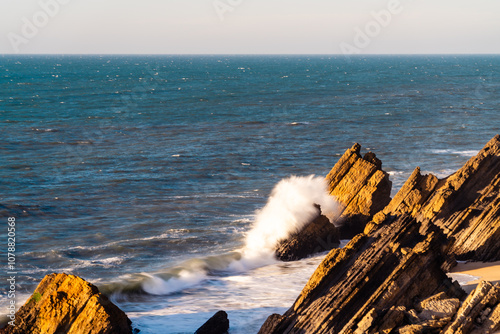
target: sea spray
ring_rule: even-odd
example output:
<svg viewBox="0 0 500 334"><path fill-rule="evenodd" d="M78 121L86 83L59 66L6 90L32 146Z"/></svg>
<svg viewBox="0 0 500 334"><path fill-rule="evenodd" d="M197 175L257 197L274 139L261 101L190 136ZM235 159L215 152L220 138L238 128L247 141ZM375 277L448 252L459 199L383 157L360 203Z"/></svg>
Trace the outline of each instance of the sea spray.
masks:
<svg viewBox="0 0 500 334"><path fill-rule="evenodd" d="M247 235L244 256L251 256L254 254L262 255L264 253L273 254L277 242L302 229L305 225L313 220L318 213L315 204L320 205L322 213L333 223L339 212L339 204L328 194L326 182L324 178L312 175L305 177L292 176L279 182L273 190L264 208L258 212L253 229Z"/></svg>
<svg viewBox="0 0 500 334"><path fill-rule="evenodd" d="M317 216L318 210L315 205L319 205L322 213L333 223L339 215L340 205L328 193L325 178L313 175L307 176L294 176L281 180L274 188L265 206L257 212L252 229L248 232L245 241L245 245L242 249L232 253L191 260L186 262L175 268L171 268L161 273L147 274L142 284L142 289L148 293L157 295L174 293L197 285L208 278L212 273L240 273L274 263L276 260L274 255L276 244L281 240L300 230Z"/></svg>

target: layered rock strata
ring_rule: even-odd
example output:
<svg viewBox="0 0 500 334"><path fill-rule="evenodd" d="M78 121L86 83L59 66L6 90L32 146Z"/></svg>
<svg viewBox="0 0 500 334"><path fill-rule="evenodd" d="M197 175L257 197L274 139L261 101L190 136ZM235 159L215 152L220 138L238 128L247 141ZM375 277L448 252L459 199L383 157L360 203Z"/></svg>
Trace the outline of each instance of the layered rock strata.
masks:
<svg viewBox="0 0 500 334"><path fill-rule="evenodd" d="M458 171L447 178L440 180L433 175L422 175L418 166L393 199L380 212L361 215L365 218L371 217L363 232L357 235L342 249L333 249L325 258L313 275L292 307L283 316L275 314L267 319L259 333L337 333L341 334L384 333L445 333L493 333L500 328L499 286L483 281L465 300L465 292L444 274L455 258L487 261L500 260L500 153L500 136L495 136L476 156L472 158ZM359 160L359 145L354 145L339 161L327 178L331 185L329 190L347 207L342 214L349 219L351 203L362 203L354 199L363 189L350 173L358 175L359 180L371 179L368 175L381 164L376 162L371 165ZM364 168L351 171L356 164ZM366 213L362 206L352 205ZM348 181L354 185L349 191ZM365 202L377 203L377 199ZM385 194L382 202L387 201Z"/></svg>
<svg viewBox="0 0 500 334"><path fill-rule="evenodd" d="M497 135L475 156L470 159L461 169L447 178L439 180L434 175L421 175L418 166L394 198L366 227L365 232L370 232L389 215L409 214L424 224L424 229L431 224L440 227L449 239L454 241L448 252L461 260L492 261L500 261L500 194L500 136Z"/></svg>
<svg viewBox="0 0 500 334"><path fill-rule="evenodd" d="M382 226L370 235L360 234L353 238L349 244L342 249L334 249L326 257L317 269L292 307L281 318L275 315L267 320L259 333L365 333L370 327L383 325L386 331L395 318L400 318L402 314L397 308L413 309L422 299L442 292L449 298L462 298L465 294L457 284L453 284L441 268L446 259L441 255L447 244L445 237L437 227L426 235L419 234L420 224L412 217L405 214L397 218L389 216Z"/></svg>
<svg viewBox="0 0 500 334"><path fill-rule="evenodd" d="M31 298L18 310L15 316L15 326L9 325L0 331L4 334L23 334L28 333L37 334L70 333L105 334L125 334L132 333L131 322L125 314L105 296L99 292L97 287L76 276L63 274L49 274L41 281Z"/></svg>
<svg viewBox="0 0 500 334"><path fill-rule="evenodd" d="M417 308L408 310L404 308L396 309L401 312L404 317L392 317L393 322L398 324L394 333L407 334L437 333L442 334L468 333L471 334L492 334L500 331L500 284L492 285L490 282L482 281L469 295L463 302L455 298L448 298L442 294L435 295L420 303ZM369 328L365 333L373 333Z"/></svg>
<svg viewBox="0 0 500 334"><path fill-rule="evenodd" d="M391 200L390 196L392 184L387 173L382 170L382 163L373 152L368 152L362 157L360 153L361 146L356 143L349 149L344 154L334 166L326 177L330 194L336 198L343 206L340 219L341 228L341 239L350 238L362 231L366 223L372 219L373 215L383 209Z"/></svg>

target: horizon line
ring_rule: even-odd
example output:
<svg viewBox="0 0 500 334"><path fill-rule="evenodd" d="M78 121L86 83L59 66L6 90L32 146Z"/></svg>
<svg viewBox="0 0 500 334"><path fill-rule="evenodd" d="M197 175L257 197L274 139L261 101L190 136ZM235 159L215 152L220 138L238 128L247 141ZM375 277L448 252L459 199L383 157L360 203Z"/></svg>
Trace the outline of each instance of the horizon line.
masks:
<svg viewBox="0 0 500 334"><path fill-rule="evenodd" d="M352 57L375 56L479 56L483 55L500 56L500 53L378 53L356 54L330 53L0 53L0 56L52 56L56 55L61 56L69 55L82 56L103 56L108 55L113 56L335 56Z"/></svg>

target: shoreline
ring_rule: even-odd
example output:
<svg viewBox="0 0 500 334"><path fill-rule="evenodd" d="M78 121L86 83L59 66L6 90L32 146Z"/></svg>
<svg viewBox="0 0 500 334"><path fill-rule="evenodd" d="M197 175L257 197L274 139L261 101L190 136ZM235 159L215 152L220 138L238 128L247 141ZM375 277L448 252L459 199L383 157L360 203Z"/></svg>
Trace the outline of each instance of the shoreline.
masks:
<svg viewBox="0 0 500 334"><path fill-rule="evenodd" d="M488 281L494 284L496 283L500 283L500 260L495 262L460 262L453 268L449 274L453 279L462 281L461 286L468 294L482 281Z"/></svg>

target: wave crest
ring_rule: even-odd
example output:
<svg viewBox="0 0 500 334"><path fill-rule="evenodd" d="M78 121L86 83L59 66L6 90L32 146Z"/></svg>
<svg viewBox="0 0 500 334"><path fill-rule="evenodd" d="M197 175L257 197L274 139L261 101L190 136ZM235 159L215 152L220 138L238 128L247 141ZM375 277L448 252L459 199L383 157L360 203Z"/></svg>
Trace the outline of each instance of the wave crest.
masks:
<svg viewBox="0 0 500 334"><path fill-rule="evenodd" d="M315 204L320 205L322 214L328 217L333 224L340 212L340 206L327 191L327 184L324 178L312 175L303 177L292 176L279 182L274 188L265 206L257 212L253 226L247 234L243 248L226 254L189 260L178 266L152 274L143 273L128 283L115 285L113 290L132 291L139 285L144 292L155 295L166 295L174 293L196 286L213 275L240 273L277 262L274 255L276 244L281 240L300 230L317 216L318 210Z"/></svg>

